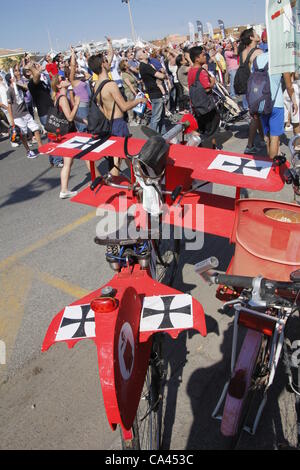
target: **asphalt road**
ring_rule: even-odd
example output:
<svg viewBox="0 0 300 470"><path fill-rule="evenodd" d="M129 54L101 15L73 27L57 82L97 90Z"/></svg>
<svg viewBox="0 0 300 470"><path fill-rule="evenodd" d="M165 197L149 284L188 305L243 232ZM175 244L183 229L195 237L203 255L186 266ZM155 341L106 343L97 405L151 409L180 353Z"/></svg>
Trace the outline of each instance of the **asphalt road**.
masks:
<svg viewBox="0 0 300 470"><path fill-rule="evenodd" d="M91 341L81 342L71 351L61 343L42 355L41 347L47 328L55 314L64 307L104 284L112 277L112 272L104 260L104 250L93 243L97 220L94 209L60 200L60 170L50 168L44 155L33 161L27 160L23 148L12 149L8 141L0 141L0 284L1 288L0 309L0 339L6 344L6 365L0 365L0 449L120 449L119 432L112 433L106 420L98 374L96 349ZM176 343L168 339L166 347L169 371L169 378L166 389L166 405L164 447L172 449L224 449L226 445L219 431L219 422L212 420L211 415L229 373L232 330L232 318L220 313L221 303L215 299L215 288L206 286L194 272L193 264L212 255L219 257L225 270L232 254L232 249L225 240L206 235L202 252L185 252L182 257L175 287L191 294L204 305L209 336L204 338L192 333L182 334ZM239 448L252 449L275 449L283 445L294 447L297 441L296 419L293 395L286 390L287 380L282 366L280 367L257 433L254 437L243 434ZM221 133L220 142L225 150L242 153L246 145L248 127L246 123L233 126L229 131ZM85 163L76 161L72 169L69 189L80 189L89 182ZM247 193L251 196L293 201L292 189L287 187L278 194ZM226 195L232 195L232 189L218 186L213 191ZM141 129L133 128L135 135L142 136ZM288 151L284 142L281 150Z"/></svg>

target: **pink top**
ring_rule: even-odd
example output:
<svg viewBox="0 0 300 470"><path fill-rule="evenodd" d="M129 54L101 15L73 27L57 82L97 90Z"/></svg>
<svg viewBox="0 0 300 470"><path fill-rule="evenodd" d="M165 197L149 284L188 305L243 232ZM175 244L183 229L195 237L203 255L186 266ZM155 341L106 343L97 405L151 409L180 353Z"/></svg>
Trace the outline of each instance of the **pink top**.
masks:
<svg viewBox="0 0 300 470"><path fill-rule="evenodd" d="M77 86L73 88L74 94L80 97L81 100L80 103L89 103L89 93L88 86L89 88L88 82L80 81L78 85Z"/></svg>
<svg viewBox="0 0 300 470"><path fill-rule="evenodd" d="M234 70L238 69L238 59L237 55L235 55L233 51L225 51L225 57L228 71L230 70Z"/></svg>

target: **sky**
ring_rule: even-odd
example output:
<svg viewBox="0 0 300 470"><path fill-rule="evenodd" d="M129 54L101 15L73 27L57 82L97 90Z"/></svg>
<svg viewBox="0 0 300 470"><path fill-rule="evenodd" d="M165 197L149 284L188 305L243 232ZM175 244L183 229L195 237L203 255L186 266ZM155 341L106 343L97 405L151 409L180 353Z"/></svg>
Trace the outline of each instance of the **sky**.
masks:
<svg viewBox="0 0 300 470"><path fill-rule="evenodd" d="M50 43L56 51L67 49L71 44L76 45L81 41L88 42L93 40L100 41L106 36L118 39L126 37L131 38L131 31L128 6L119 0L13 0L11 5L5 2L6 7L1 9L0 48L21 48L27 51L44 52L50 49ZM195 22L201 20L206 32L206 22L211 22L214 28L218 26L218 20L222 19L227 27L246 24L265 23L265 0L211 0L207 1L199 0L130 0L134 24L137 36L145 40L159 39L170 34L188 34L188 21Z"/></svg>

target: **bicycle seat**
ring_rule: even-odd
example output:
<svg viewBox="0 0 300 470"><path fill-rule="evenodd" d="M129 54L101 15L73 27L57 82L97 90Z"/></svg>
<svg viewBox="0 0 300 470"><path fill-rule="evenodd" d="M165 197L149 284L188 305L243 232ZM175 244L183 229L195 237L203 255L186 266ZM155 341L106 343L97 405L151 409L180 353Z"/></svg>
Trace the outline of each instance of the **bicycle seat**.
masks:
<svg viewBox="0 0 300 470"><path fill-rule="evenodd" d="M97 235L94 240L97 245L105 246L110 245L116 245L125 246L132 245L143 242L151 240L157 240L160 238L159 233L159 228L143 228L137 229L135 224L135 220L133 216L126 214L125 220L120 223L121 224L120 228L116 228L115 220L112 224L102 224L98 225L97 230Z"/></svg>
<svg viewBox="0 0 300 470"><path fill-rule="evenodd" d="M229 273L232 274L252 276L261 275L270 279L286 281L290 281L290 273L300 268L300 207L296 205L282 202L252 199L244 199L237 202L236 208L237 212L232 241L236 243L235 255L232 262Z"/></svg>

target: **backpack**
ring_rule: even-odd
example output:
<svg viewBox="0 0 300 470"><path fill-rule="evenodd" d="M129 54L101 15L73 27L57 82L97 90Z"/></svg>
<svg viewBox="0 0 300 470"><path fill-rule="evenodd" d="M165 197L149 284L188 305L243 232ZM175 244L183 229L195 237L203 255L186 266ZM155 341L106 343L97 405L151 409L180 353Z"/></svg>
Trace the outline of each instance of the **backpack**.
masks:
<svg viewBox="0 0 300 470"><path fill-rule="evenodd" d="M196 116L199 115L203 115L207 114L216 108L215 102L212 95L207 93L202 85L199 80L200 75L202 68L197 71L195 82L191 86L189 92L190 97L192 105L194 111Z"/></svg>
<svg viewBox="0 0 300 470"><path fill-rule="evenodd" d="M74 131L75 130L74 123L68 121L63 112L59 108L59 101L62 96L59 96L55 105L49 109L45 126L44 125L45 129L48 133L59 136L58 135L62 136Z"/></svg>
<svg viewBox="0 0 300 470"><path fill-rule="evenodd" d="M251 49L246 58L245 62L243 62L242 58L242 54L240 54L240 65L238 69L237 70L234 80L234 89L236 94L239 95L245 95L247 91L247 83L250 76L250 70L249 65L250 59L256 48L252 48L254 49Z"/></svg>
<svg viewBox="0 0 300 470"><path fill-rule="evenodd" d="M254 70L250 76L247 87L247 92L246 96L249 108L250 114L271 114L273 108L274 102L272 99L270 79L268 71L269 69L269 64L267 63L263 69L259 69L257 63L257 59L255 59L253 64Z"/></svg>
<svg viewBox="0 0 300 470"><path fill-rule="evenodd" d="M99 87L96 92L97 93L92 92L92 96L91 96L89 104L88 119L88 126L87 128L88 132L94 135L98 135L100 137L105 137L111 135L112 123L115 111L115 102L114 104L112 114L110 121L106 118L104 114L99 107L97 103L97 97L100 93L100 103L103 108L103 103L101 97L101 92L103 88L106 84L111 82L111 80L104 80Z"/></svg>

